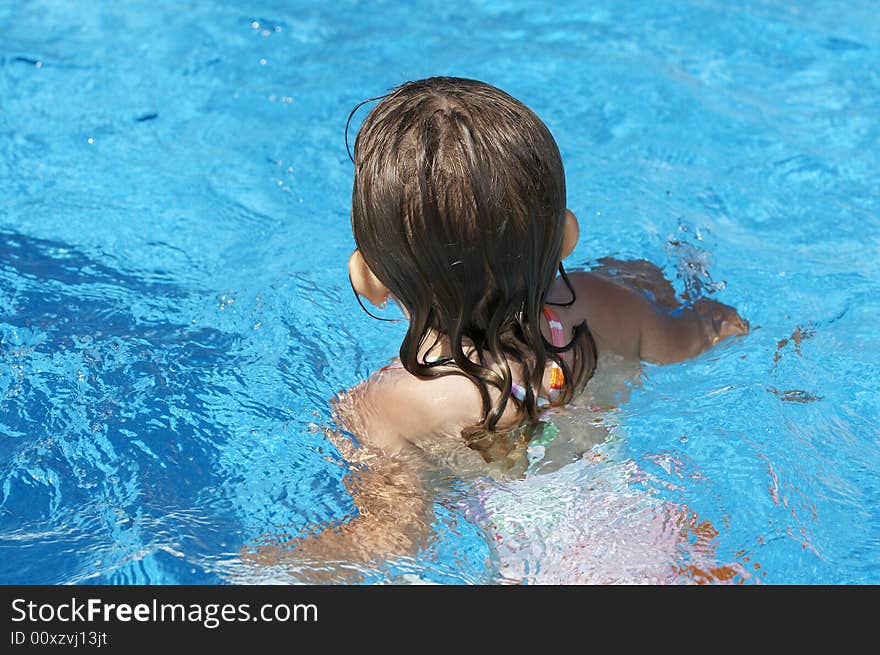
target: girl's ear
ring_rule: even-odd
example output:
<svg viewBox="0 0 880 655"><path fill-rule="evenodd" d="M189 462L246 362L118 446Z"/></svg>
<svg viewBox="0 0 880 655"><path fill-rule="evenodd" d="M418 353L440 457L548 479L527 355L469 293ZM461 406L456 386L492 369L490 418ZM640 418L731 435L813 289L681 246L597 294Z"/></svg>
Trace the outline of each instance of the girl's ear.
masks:
<svg viewBox="0 0 880 655"><path fill-rule="evenodd" d="M381 306L388 299L389 289L382 284L367 265L360 252L356 249L350 257L348 263L348 270L352 285L356 293L365 298L372 304L377 307Z"/></svg>
<svg viewBox="0 0 880 655"><path fill-rule="evenodd" d="M572 253L577 243L579 236L579 227L577 218L569 209L565 209L565 220L561 259L564 259Z"/></svg>

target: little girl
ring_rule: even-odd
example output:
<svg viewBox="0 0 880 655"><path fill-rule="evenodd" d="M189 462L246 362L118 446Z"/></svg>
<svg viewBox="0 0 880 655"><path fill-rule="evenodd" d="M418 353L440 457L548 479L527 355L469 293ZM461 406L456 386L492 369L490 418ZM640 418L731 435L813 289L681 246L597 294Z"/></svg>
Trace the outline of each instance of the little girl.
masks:
<svg viewBox="0 0 880 655"><path fill-rule="evenodd" d="M663 364L695 356L728 336L748 333L748 325L733 308L705 298L682 308L660 270L646 262L609 262L600 270L567 273L561 262L574 250L579 235L578 220L566 206L565 176L556 143L544 123L521 102L488 84L468 79L437 77L406 83L384 96L363 123L354 146L355 172L351 219L357 247L347 264L354 292L376 306L397 303L409 322L397 360L336 399L335 416L339 429L326 432L353 470L347 481L359 514L354 519L278 546L259 548L257 560L368 562L417 552L430 532L434 493L449 476L517 476L527 467L529 445L544 410L569 404L587 388L597 398L604 390L588 388L602 379L603 367L624 367L642 359Z"/></svg>

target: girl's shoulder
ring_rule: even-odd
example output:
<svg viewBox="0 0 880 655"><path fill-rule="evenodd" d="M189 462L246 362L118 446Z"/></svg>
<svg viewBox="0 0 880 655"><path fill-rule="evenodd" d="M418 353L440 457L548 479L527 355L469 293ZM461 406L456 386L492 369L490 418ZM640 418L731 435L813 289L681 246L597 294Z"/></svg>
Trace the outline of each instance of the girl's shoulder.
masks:
<svg viewBox="0 0 880 655"><path fill-rule="evenodd" d="M452 375L427 380L416 377L407 371L396 361L375 373L366 380L339 395L334 402L334 417L338 425L354 434L358 440L379 448L386 452L392 452L413 445L426 450L434 447L440 442L461 442L461 430L480 422L481 404L479 393L473 384L464 376Z"/></svg>

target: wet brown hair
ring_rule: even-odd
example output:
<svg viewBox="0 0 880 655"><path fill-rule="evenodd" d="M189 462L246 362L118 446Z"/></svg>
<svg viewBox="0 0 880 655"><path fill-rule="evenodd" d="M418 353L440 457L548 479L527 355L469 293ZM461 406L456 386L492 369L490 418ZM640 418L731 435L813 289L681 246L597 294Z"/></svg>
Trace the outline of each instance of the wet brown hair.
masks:
<svg viewBox="0 0 880 655"><path fill-rule="evenodd" d="M355 172L351 216L354 239L367 265L409 313L409 327L399 351L401 363L414 376L429 378L452 374L465 376L476 385L482 400L483 418L472 433L492 433L511 397L511 362L518 364L527 393L521 407L533 422L538 416L537 398L548 359L560 364L566 379L556 404L565 404L584 386L596 367L596 348L585 322L576 328L568 345L557 349L541 335L540 324L543 304L558 269L575 299L560 261L566 203L565 177L558 147L544 123L521 102L489 84L464 78L434 77L405 83L384 96L361 125L354 147ZM433 331L448 338L452 356L436 361L420 361L419 354ZM571 365L562 360L559 352L572 351ZM501 393L493 404L488 388L494 387Z"/></svg>

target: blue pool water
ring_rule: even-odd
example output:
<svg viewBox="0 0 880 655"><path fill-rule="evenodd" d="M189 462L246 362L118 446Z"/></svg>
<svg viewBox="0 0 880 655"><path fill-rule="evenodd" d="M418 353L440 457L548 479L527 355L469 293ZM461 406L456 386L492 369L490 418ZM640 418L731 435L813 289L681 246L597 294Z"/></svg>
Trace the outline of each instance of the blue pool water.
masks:
<svg viewBox="0 0 880 655"><path fill-rule="evenodd" d="M570 207L581 217L582 239L568 265L588 265L604 255L649 259L662 267L682 293L712 293L751 320L753 333L680 365L647 367L629 402L604 416L611 437L589 453L591 462L495 486L512 522L554 509L539 499L564 486L570 514L502 546L463 485L436 500L434 533L422 553L366 570L365 581L495 582L509 579L509 560L525 562L526 580L601 580L562 572L557 543L601 539L605 566L626 568L626 547L647 506L680 507L704 526L702 555L737 572L733 579L769 583L880 583L880 409L874 383L880 376L880 184L880 22L874 1L629 2L507 3L294 3L285 1L96 3L25 0L0 4L0 583L217 583L285 579L281 573L242 567L239 550L267 532L296 532L352 514L340 458L320 429L329 422L328 399L389 361L405 329L363 316L349 289L344 262L353 246L348 220L352 175L341 132L350 107L407 79L443 74L478 78L501 87L530 105L556 135L566 166ZM696 580L685 547L670 554L682 582ZM590 565L599 550L584 547L574 567Z"/></svg>

